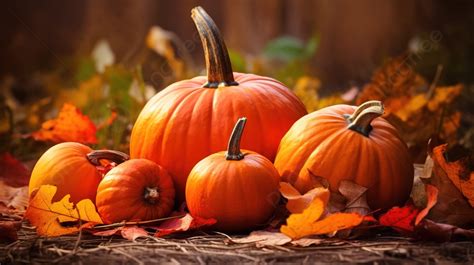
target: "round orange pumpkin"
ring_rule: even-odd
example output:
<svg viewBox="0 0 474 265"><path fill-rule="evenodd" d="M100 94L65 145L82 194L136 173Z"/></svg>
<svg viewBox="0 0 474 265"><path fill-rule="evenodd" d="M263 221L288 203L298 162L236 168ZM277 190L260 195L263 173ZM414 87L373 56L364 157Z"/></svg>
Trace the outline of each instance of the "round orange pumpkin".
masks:
<svg viewBox="0 0 474 265"><path fill-rule="evenodd" d="M99 150L95 151L85 145L74 142L65 142L56 145L47 150L40 158L33 169L29 184L29 194L42 185L53 185L57 187L57 191L53 199L55 201L62 199L65 195L70 194L72 202L76 203L83 199L88 199L95 200L98 185L102 178L102 174L98 171L97 167L101 165L99 161L103 159L112 161L116 163L120 163L128 159L128 155L117 151L105 150Z"/></svg>
<svg viewBox="0 0 474 265"><path fill-rule="evenodd" d="M279 176L271 161L263 156L251 151L240 150L240 138L247 119L243 118L238 121L232 134L227 152L223 151L211 155L203 159L191 170L186 186L186 202L191 215L206 218L215 218L217 222L215 228L221 231L232 232L245 231L265 224L272 215L279 200L280 195L278 190Z"/></svg>
<svg viewBox="0 0 474 265"><path fill-rule="evenodd" d="M411 159L406 144L402 141L394 127L381 117L383 113L383 104L378 101L369 101L358 107L346 105L335 105L314 112L305 116L295 123L281 141L275 164L283 180L292 184L301 192L306 192L315 186L315 176L326 178L329 182L331 190L336 191L341 180L350 180L368 189L368 204L374 209L381 208L385 209L402 204L407 200L412 187L414 171Z"/></svg>
<svg viewBox="0 0 474 265"><path fill-rule="evenodd" d="M228 137L232 130L235 120L243 116L250 118L247 128L248 135L242 139L242 147L261 154L273 161L281 139L294 122L307 113L303 104L290 90L281 83L273 79L251 74L233 73L227 50L216 26L212 20L202 8L198 7L192 10L192 16L201 37L205 53L207 76L200 76L172 84L153 97L146 105L140 114L132 130L130 148L131 158L145 158L157 162L169 171L174 180L179 201L183 201L186 181L190 171L197 162L211 154L225 149Z"/></svg>
<svg viewBox="0 0 474 265"><path fill-rule="evenodd" d="M107 173L99 185L97 190L96 205L98 212L105 223L114 223L124 221L141 221L152 220L168 216L172 211L174 204L175 192L172 180L170 176L164 168L154 162L144 159L132 159L115 167Z"/></svg>

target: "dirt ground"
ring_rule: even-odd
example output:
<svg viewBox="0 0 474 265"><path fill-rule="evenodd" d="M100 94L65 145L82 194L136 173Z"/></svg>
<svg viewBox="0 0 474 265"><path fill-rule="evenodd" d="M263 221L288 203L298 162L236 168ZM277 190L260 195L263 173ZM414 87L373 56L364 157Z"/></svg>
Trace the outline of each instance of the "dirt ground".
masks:
<svg viewBox="0 0 474 265"><path fill-rule="evenodd" d="M199 232L165 239L151 237L138 239L134 242L122 239L118 236L110 237L99 237L86 234L78 235L64 236L57 238L39 238L33 231L22 229L19 236L19 240L10 244L0 243L0 264L22 264L26 263L41 264L152 264L158 263L171 264L226 264L243 263L271 264L294 263L312 264L341 263L376 264L431 264L435 263L448 264L474 264L474 244L470 242L442 243L424 242L413 242L406 238L394 236L376 236L370 239L362 240L329 240L321 245L306 247L285 246L257 247L253 244L236 244L231 241L228 236L221 234Z"/></svg>

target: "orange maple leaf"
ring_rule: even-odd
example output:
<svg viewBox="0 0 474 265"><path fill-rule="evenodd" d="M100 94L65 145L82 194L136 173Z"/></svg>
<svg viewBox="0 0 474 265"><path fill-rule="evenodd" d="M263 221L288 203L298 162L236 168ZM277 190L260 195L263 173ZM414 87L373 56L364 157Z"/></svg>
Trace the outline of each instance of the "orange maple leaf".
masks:
<svg viewBox="0 0 474 265"><path fill-rule="evenodd" d="M321 198L315 198L308 207L302 213L292 214L287 218L287 225L283 225L280 229L281 232L293 239L297 239L311 235L318 235L334 233L340 230L351 228L360 225L364 219L362 215L355 213L336 213L328 216L321 220L318 220L323 216L325 204Z"/></svg>
<svg viewBox="0 0 474 265"><path fill-rule="evenodd" d="M474 171L472 171L472 165L469 165L472 163L469 156L462 157L453 161L447 161L445 154L448 149L448 145L444 144L436 147L433 150L433 158L435 165L440 165L435 167L434 166L435 174L441 174L444 172L451 181L456 187L467 199L470 205L474 208Z"/></svg>
<svg viewBox="0 0 474 265"><path fill-rule="evenodd" d="M37 233L42 236L57 236L74 233L80 230L82 225L89 223L103 224L103 223L100 217L96 211L95 206L91 200L87 199L82 200L75 205L69 201L71 195L65 195L60 201L52 203L52 200L57 190L57 186L47 185L42 185L36 192L32 194L29 205L25 213L25 217L32 225L36 226ZM62 224L69 224L66 226Z"/></svg>
<svg viewBox="0 0 474 265"><path fill-rule="evenodd" d="M56 143L72 141L76 142L93 144L97 143L97 139L96 135L97 129L96 127L89 117L81 113L81 111L75 106L71 104L65 103L61 109L56 119L45 121L42 125L41 129L31 134L34 139L38 141L49 141Z"/></svg>

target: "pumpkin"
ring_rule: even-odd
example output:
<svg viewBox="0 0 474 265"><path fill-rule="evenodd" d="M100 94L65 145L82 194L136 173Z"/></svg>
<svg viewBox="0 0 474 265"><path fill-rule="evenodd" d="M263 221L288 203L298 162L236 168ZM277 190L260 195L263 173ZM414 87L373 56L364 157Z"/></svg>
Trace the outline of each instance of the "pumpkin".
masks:
<svg viewBox="0 0 474 265"><path fill-rule="evenodd" d="M175 192L172 180L170 176L164 168L154 162L144 159L132 159L115 167L107 173L100 183L97 191L96 204L98 212L105 223L114 223L124 221L141 221L152 220L168 216L172 211L174 204Z"/></svg>
<svg viewBox="0 0 474 265"><path fill-rule="evenodd" d="M250 119L247 127L248 135L242 139L242 146L259 153L273 161L281 139L294 122L307 113L303 103L283 84L271 78L251 74L233 73L227 50L218 30L211 18L200 6L192 10L192 17L200 34L205 53L207 76L200 76L172 84L151 98L141 112L133 128L130 143L131 158L145 158L157 162L168 170L175 181L177 196L181 203L184 199L185 184L190 171L197 162L211 154L225 149L228 137L237 118L245 116Z"/></svg>
<svg viewBox="0 0 474 265"><path fill-rule="evenodd" d="M379 101L369 101L357 107L346 105L336 105L321 109L305 116L296 122L281 141L275 163L283 181L291 183L302 193L306 192L315 186L318 181L314 176L326 178L330 185L330 190L337 191L340 180L350 180L369 189L367 193L369 206L373 209L385 209L402 204L407 200L412 187L414 171L411 159L406 145L399 136L396 130L388 121L381 117L383 113L383 104Z"/></svg>
<svg viewBox="0 0 474 265"><path fill-rule="evenodd" d="M57 191L52 201L57 201L63 198L67 193L71 195L70 200L75 203L83 199L95 200L98 185L102 178L102 174L97 167L102 165L100 163L101 159L113 161L118 164L128 159L128 155L117 151L105 150L93 150L87 146L76 142L65 142L53 146L42 155L34 167L29 184L29 194L43 185L53 185L57 187Z"/></svg>
<svg viewBox="0 0 474 265"><path fill-rule="evenodd" d="M186 186L186 202L191 215L206 218L213 218L217 220L215 228L225 232L236 232L248 230L264 224L272 215L279 200L279 175L272 163L265 157L252 151L240 150L240 142L246 119L241 117L237 122L230 139L227 151L218 152L207 157L197 163L190 173Z"/></svg>

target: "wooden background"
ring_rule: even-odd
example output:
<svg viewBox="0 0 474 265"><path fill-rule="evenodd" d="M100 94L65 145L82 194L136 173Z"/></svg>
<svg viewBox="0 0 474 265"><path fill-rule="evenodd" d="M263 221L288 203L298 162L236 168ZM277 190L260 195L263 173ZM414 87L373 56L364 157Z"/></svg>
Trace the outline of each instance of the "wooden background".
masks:
<svg viewBox="0 0 474 265"><path fill-rule="evenodd" d="M158 25L167 30L174 31L182 41L191 40L197 42L194 26L190 18L190 9L197 5L203 6L219 25L229 47L248 54L259 53L269 40L282 35L291 35L305 40L317 33L321 40L317 53L312 61L318 75L322 78L324 83L336 86L345 86L351 81L365 81L384 57L398 54L406 49L409 39L417 33L429 30L444 22L439 20L439 14L443 12L441 1L421 0L417 1L407 0L340 0L336 1L324 0L209 0L205 1L189 0L174 1L158 0L88 0L78 1L42 0L22 0L2 4L0 11L0 74L11 73L18 75L27 75L34 71L65 60L72 56L88 54L97 40L104 38L109 41L119 60L132 62L136 51L143 46L144 37L152 25ZM190 52L201 62L202 49L198 46ZM463 6L452 4L460 10Z"/></svg>

